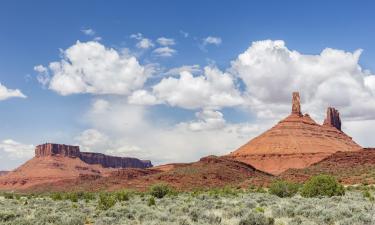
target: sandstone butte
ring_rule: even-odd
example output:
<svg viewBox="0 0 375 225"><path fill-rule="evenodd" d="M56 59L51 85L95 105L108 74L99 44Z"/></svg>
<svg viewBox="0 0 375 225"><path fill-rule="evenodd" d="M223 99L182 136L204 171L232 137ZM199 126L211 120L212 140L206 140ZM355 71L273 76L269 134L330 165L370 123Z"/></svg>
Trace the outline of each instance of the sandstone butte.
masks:
<svg viewBox="0 0 375 225"><path fill-rule="evenodd" d="M290 168L305 168L339 151L344 152L360 151L362 147L356 143L347 135L341 129L341 121L339 112L335 108L329 107L323 125L317 123L307 114L302 115L299 92L294 92L292 102L292 113L273 127L257 137L256 137L227 156L236 160L247 163L262 171L277 175Z"/></svg>
<svg viewBox="0 0 375 225"><path fill-rule="evenodd" d="M0 177L0 189L25 189L37 184L49 183L67 179L73 179L85 176L95 176L100 177L107 176L112 172L121 168L148 168L153 166L150 161L146 160L143 161L135 158L109 156L99 153L81 152L78 146L71 146L67 145L46 143L42 145L37 146L35 150L35 157L25 163L16 169Z"/></svg>

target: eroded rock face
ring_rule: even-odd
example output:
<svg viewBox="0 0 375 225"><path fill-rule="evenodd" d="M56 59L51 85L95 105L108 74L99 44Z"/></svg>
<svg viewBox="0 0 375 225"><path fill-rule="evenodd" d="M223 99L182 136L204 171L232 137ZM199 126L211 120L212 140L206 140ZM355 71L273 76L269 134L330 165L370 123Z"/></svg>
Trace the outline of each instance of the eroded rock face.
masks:
<svg viewBox="0 0 375 225"><path fill-rule="evenodd" d="M123 157L110 156L99 153L83 152L80 155L80 159L85 162L89 164L100 164L104 166L102 167L121 168L129 168L127 167L136 168L147 168L152 167L151 161L147 160L140 160L135 158Z"/></svg>
<svg viewBox="0 0 375 225"><path fill-rule="evenodd" d="M54 156L58 155L66 157L71 157L78 158L85 162L89 164L99 164L107 168L148 168L153 166L150 160L140 160L136 158L124 157L109 156L104 154L98 153L84 152L80 152L79 146L74 146L58 144L47 143L42 145L38 145L35 150L35 156L38 157Z"/></svg>
<svg viewBox="0 0 375 225"><path fill-rule="evenodd" d="M71 157L79 157L80 155L80 153L79 146L74 146L59 144L46 143L46 144L36 146L35 152L35 156L38 157L48 156L59 155Z"/></svg>
<svg viewBox="0 0 375 225"><path fill-rule="evenodd" d="M324 125L329 126L335 127L336 128L341 131L341 121L339 111L332 107L328 107L327 110L326 119L324 121Z"/></svg>

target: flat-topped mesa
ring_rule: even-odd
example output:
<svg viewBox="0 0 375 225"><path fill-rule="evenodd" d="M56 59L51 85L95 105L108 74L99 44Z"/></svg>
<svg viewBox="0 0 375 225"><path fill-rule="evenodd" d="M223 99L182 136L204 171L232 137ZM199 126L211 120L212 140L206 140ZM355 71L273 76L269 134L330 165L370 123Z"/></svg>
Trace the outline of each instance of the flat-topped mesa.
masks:
<svg viewBox="0 0 375 225"><path fill-rule="evenodd" d="M83 161L89 164L100 164L104 166L104 167L117 168L124 168L128 167L137 168L148 168L153 166L150 160L140 160L136 158L125 157L109 156L104 154L98 153L86 152L82 152L80 158Z"/></svg>
<svg viewBox="0 0 375 225"><path fill-rule="evenodd" d="M328 107L327 110L326 118L325 119L323 125L330 126L334 127L341 131L341 121L339 111L332 107Z"/></svg>
<svg viewBox="0 0 375 225"><path fill-rule="evenodd" d="M141 160L136 158L124 157L111 156L100 153L86 152L80 152L79 146L74 146L59 144L45 143L47 144L38 145L35 150L35 157L61 156L65 157L78 158L84 162L88 164L97 164L101 165L106 168L129 168L127 167L136 168L148 168L153 166L150 160Z"/></svg>
<svg viewBox="0 0 375 225"><path fill-rule="evenodd" d="M300 116L302 116L300 100L300 97L299 92L293 92L292 105L292 114Z"/></svg>
<svg viewBox="0 0 375 225"><path fill-rule="evenodd" d="M72 157L79 157L80 155L80 153L79 146L73 146L61 144L45 143L47 144L44 144L36 146L35 151L35 156L38 157L51 156L58 155Z"/></svg>

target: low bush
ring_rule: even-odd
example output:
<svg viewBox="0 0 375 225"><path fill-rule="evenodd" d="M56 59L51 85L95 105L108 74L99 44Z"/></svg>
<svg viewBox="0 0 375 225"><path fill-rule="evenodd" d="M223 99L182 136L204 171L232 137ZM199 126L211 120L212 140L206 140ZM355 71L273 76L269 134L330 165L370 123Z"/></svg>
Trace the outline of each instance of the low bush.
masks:
<svg viewBox="0 0 375 225"><path fill-rule="evenodd" d="M248 214L245 218L244 218L240 220L239 225L274 225L275 222L273 218L267 217L262 213L256 212Z"/></svg>
<svg viewBox="0 0 375 225"><path fill-rule="evenodd" d="M57 201L63 200L63 195L59 192L55 192L57 193L52 193L50 196L52 200Z"/></svg>
<svg viewBox="0 0 375 225"><path fill-rule="evenodd" d="M128 201L130 198L130 192L125 190L121 191L119 191L115 193L114 193L117 200L118 201Z"/></svg>
<svg viewBox="0 0 375 225"><path fill-rule="evenodd" d="M157 185L153 185L150 189L150 194L154 197L158 198L162 198L166 195L171 192L171 188L168 185L164 184L155 184Z"/></svg>
<svg viewBox="0 0 375 225"><path fill-rule="evenodd" d="M345 190L343 186L332 176L326 175L318 175L312 177L304 184L302 189L301 194L304 197L321 197L326 196L330 197L335 196L341 196L345 194Z"/></svg>
<svg viewBox="0 0 375 225"><path fill-rule="evenodd" d="M156 205L156 202L154 197L150 197L148 200L148 206L151 206Z"/></svg>
<svg viewBox="0 0 375 225"><path fill-rule="evenodd" d="M116 200L114 196L112 194L108 193L100 193L99 196L98 204L98 208L102 210L107 210L112 207L116 204Z"/></svg>
<svg viewBox="0 0 375 225"><path fill-rule="evenodd" d="M277 196L282 198L285 197L291 197L295 195L298 191L299 189L299 185L294 183L292 183L285 181L276 181L270 185L269 190L268 190L270 194L277 195Z"/></svg>

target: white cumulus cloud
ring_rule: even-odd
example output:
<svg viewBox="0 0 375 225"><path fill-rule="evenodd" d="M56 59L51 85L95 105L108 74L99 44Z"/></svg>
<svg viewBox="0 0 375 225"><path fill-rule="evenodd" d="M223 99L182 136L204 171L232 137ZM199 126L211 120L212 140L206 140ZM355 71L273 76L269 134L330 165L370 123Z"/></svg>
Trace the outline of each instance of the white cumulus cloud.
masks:
<svg viewBox="0 0 375 225"><path fill-rule="evenodd" d="M26 98L26 94L25 96L19 89L9 89L5 86L0 83L0 101L5 100L11 98L16 98L14 97L22 98Z"/></svg>
<svg viewBox="0 0 375 225"><path fill-rule="evenodd" d="M198 76L194 76L189 72L185 71L181 72L180 77L177 78L173 77L164 78L157 84L153 88L153 94L160 100L170 105L188 109L207 108L217 108L234 106L242 104L243 100L240 93L236 87L233 79L230 74L221 72L219 69L212 67L205 67L204 74Z"/></svg>
<svg viewBox="0 0 375 225"><path fill-rule="evenodd" d="M135 57L127 54L123 54L111 48L107 48L101 44L95 41L83 42L78 42L62 52L62 59L57 62L53 62L49 64L49 72L51 75L51 79L49 82L49 88L62 95L66 95L83 93L100 94L111 94L126 95L137 89L142 87L152 71L146 66L142 66ZM36 69L39 70L43 67L37 66ZM42 74L45 72L41 70Z"/></svg>
<svg viewBox="0 0 375 225"><path fill-rule="evenodd" d="M326 106L332 106L337 107L346 118L375 118L375 97L372 90L374 75L362 70L358 62L362 50L358 50L352 53L341 50L326 48L319 54L313 55L303 54L296 51L290 50L286 47L284 41L279 41L266 40L254 42L246 51L239 55L237 59L233 61L231 71L239 77L246 84L247 101L253 110L260 116L268 117L279 116L288 112L290 104L291 92L298 91L301 93L305 111L319 116L323 116Z"/></svg>
<svg viewBox="0 0 375 225"><path fill-rule="evenodd" d="M196 121L192 121L188 123L182 123L179 125L186 126L191 130L194 131L211 130L215 130L224 128L226 126L226 122L222 113L221 112L212 110L205 109L201 111L196 113L197 120Z"/></svg>
<svg viewBox="0 0 375 225"><path fill-rule="evenodd" d="M17 142L11 139L7 139L0 142L0 151L1 151L11 159L24 159L31 158L34 154L34 145L28 145Z"/></svg>

